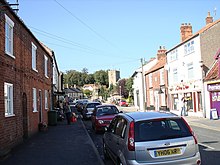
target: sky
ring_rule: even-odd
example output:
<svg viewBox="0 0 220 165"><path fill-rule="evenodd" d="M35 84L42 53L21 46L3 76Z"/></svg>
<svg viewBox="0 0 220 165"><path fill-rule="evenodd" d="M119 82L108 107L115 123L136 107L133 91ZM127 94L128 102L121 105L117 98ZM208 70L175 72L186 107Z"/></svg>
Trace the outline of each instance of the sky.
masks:
<svg viewBox="0 0 220 165"><path fill-rule="evenodd" d="M168 51L180 42L180 27L182 23L191 23L194 34L205 25L205 19L209 10L215 21L220 18L220 0L18 0L19 6L18 16L23 20L26 26L30 29L37 39L54 51L57 63L60 71L65 72L69 70L73 70L82 71L83 68L87 68L89 73L93 73L99 70L119 70L121 78L127 78L131 77L135 70L141 66L141 57L147 61L151 58L155 57L160 46L164 46ZM17 0L7 0L12 4Z"/></svg>

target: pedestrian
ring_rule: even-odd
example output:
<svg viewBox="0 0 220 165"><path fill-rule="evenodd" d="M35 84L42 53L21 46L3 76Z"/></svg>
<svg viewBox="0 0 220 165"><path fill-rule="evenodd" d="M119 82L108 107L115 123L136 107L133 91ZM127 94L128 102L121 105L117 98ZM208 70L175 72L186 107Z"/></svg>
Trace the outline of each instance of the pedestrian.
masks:
<svg viewBox="0 0 220 165"><path fill-rule="evenodd" d="M66 115L67 124L70 125L71 123L71 111L69 102L68 97L69 96L65 96L64 99L63 107L65 115Z"/></svg>
<svg viewBox="0 0 220 165"><path fill-rule="evenodd" d="M186 111L185 108L185 101L186 101L184 96L181 100L181 116L186 116L186 112L184 111Z"/></svg>

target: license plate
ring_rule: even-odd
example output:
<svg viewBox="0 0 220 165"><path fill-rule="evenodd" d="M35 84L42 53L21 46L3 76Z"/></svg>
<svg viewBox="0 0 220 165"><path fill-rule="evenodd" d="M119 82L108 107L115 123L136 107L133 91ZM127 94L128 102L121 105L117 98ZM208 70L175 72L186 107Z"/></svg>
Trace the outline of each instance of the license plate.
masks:
<svg viewBox="0 0 220 165"><path fill-rule="evenodd" d="M181 152L180 148L171 148L171 149L157 150L155 152L155 157L160 157L172 155L176 155L181 154Z"/></svg>

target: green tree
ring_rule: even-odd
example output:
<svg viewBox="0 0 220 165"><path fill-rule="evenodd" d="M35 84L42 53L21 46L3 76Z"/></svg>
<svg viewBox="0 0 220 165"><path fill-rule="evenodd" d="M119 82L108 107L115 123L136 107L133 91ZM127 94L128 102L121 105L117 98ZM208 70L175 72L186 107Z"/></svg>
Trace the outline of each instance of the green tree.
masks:
<svg viewBox="0 0 220 165"><path fill-rule="evenodd" d="M94 74L94 76L95 82L101 85L106 85L108 88L108 72L103 70L98 70L100 71L96 71Z"/></svg>

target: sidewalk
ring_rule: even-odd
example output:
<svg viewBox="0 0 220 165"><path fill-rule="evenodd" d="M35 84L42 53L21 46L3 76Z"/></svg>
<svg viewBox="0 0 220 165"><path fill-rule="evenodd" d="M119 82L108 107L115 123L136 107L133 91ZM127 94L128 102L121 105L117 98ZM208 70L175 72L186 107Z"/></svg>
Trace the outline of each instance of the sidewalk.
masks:
<svg viewBox="0 0 220 165"><path fill-rule="evenodd" d="M200 117L189 116L185 116L184 118L189 124L190 125L203 128L208 129L214 130L215 131L219 131L220 133L220 119L214 120L209 119Z"/></svg>
<svg viewBox="0 0 220 165"><path fill-rule="evenodd" d="M40 132L36 135L23 144L20 145L14 149L7 159L3 160L0 160L0 165L61 165L68 165L73 164L88 165L102 165L104 164L98 153L98 152L85 128L84 124L82 122L80 118L76 123L71 123L71 125L67 125L66 121L58 122L57 126L49 126L48 131L46 132Z"/></svg>

